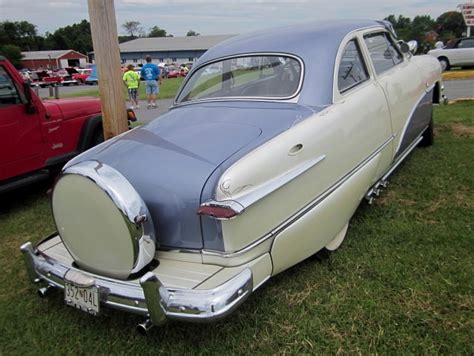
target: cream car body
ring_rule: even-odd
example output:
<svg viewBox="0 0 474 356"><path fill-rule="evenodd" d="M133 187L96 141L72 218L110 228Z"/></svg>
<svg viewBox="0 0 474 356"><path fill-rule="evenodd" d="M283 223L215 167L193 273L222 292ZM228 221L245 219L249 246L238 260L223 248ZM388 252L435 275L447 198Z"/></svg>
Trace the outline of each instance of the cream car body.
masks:
<svg viewBox="0 0 474 356"><path fill-rule="evenodd" d="M210 50L196 63L175 101L174 108L160 120L104 143L67 164L53 194L53 209L59 234L53 234L34 248L30 242L22 246L31 280L49 285L40 292L45 295L52 287L66 288L66 302L95 314L103 304L149 317L139 328L144 331L168 318L184 320L213 320L227 315L269 278L324 248L333 251L342 243L351 217L364 197L370 201L385 184L388 176L418 143L432 144L432 104L439 102L441 95L440 66L434 57L402 53L386 23L369 21L314 24L238 37L227 41ZM76 301L68 296L69 291L94 291L98 306ZM328 50L314 64L310 59L318 44ZM114 237L107 234L107 224L116 224ZM209 66L219 67L222 72L209 74ZM114 205L118 213L105 213ZM120 251L113 252L114 243ZM90 206L91 212L82 214Z"/></svg>

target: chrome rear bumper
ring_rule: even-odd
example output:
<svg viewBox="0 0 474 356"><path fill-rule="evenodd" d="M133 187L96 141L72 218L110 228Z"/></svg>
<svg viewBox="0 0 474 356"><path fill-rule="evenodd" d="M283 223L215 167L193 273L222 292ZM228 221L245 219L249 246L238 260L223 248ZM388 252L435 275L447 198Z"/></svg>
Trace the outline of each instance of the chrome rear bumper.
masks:
<svg viewBox="0 0 474 356"><path fill-rule="evenodd" d="M152 323L157 325L163 322L168 318L177 320L196 321L212 321L225 317L238 307L249 296L253 289L253 280L251 268L247 268L226 282L213 289L200 290L196 289L174 289L163 286L158 277L152 272L147 273L139 279L139 283L131 281L124 281L91 274L70 266L66 266L36 250L30 241L21 246L29 278L34 283L44 282L51 287L64 289L66 273L72 270L94 280L94 284L99 290L100 304L124 311L149 317Z"/></svg>

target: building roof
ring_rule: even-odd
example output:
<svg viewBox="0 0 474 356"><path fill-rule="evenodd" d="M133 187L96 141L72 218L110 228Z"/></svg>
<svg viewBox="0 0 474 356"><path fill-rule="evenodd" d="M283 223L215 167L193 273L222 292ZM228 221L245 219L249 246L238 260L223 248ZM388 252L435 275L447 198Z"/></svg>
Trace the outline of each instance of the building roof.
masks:
<svg viewBox="0 0 474 356"><path fill-rule="evenodd" d="M63 56L71 52L76 52L79 56L83 57L87 57L86 56L76 51L70 49L68 50L62 50L40 51L33 51L21 52L23 56L22 60L35 60L54 59L58 59Z"/></svg>
<svg viewBox="0 0 474 356"><path fill-rule="evenodd" d="M121 53L136 52L168 51L204 50L207 50L218 43L236 35L216 35L202 36L198 36L168 37L139 38L119 44Z"/></svg>

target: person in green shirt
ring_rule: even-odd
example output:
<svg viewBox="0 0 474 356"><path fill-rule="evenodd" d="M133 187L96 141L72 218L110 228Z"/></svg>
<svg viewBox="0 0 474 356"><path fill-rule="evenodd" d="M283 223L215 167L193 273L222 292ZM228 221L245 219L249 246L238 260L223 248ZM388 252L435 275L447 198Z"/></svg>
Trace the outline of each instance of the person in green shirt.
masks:
<svg viewBox="0 0 474 356"><path fill-rule="evenodd" d="M127 67L128 70L125 72L122 79L127 88L129 97L132 104L130 109L139 108L138 99L138 90L140 83L140 75L134 71L134 67L131 63Z"/></svg>

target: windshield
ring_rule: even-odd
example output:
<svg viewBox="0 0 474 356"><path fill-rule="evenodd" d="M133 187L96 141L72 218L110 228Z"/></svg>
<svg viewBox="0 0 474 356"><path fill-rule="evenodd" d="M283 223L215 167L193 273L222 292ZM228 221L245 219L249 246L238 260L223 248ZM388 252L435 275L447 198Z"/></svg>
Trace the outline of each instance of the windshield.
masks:
<svg viewBox="0 0 474 356"><path fill-rule="evenodd" d="M223 98L266 98L277 99L290 98L296 94L300 85L302 73L302 68L300 62L292 57L280 55L257 55L255 56L235 57L211 63L198 69L187 82L177 99L178 103L196 100Z"/></svg>

